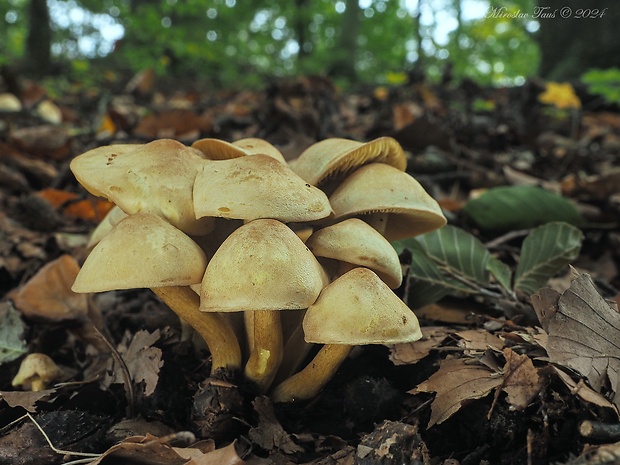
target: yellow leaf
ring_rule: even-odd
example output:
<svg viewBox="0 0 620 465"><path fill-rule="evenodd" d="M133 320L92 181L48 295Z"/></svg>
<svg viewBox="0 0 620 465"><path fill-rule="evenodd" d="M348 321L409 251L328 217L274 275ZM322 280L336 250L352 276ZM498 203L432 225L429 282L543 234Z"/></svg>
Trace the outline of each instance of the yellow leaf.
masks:
<svg viewBox="0 0 620 465"><path fill-rule="evenodd" d="M538 100L542 103L552 105L559 109L581 108L581 102L579 98L575 93L574 89L570 83L560 83L551 81L545 84L545 91L538 96Z"/></svg>

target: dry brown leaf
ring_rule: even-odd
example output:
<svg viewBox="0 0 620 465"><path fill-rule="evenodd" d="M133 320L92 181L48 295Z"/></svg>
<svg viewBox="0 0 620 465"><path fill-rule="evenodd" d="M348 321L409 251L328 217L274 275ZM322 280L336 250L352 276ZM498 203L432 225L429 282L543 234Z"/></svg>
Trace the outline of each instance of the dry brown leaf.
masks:
<svg viewBox="0 0 620 465"><path fill-rule="evenodd" d="M619 413L617 407L613 404L605 397L595 391L584 383L581 379L577 382L572 379L568 374L559 368L551 365L552 368L559 378L574 395L576 395L584 401L601 407L608 408L616 412L617 416Z"/></svg>
<svg viewBox="0 0 620 465"><path fill-rule="evenodd" d="M50 125L40 125L42 126L26 127L13 130L10 135L12 143L16 145L19 149L26 152L30 155L48 159L61 160L70 154L70 148L71 137L67 129L62 126Z"/></svg>
<svg viewBox="0 0 620 465"><path fill-rule="evenodd" d="M453 358L444 360L441 364L439 370L429 378L407 393L414 394L422 392L437 392L436 396L431 406L431 416L427 427L442 423L459 410L466 402L484 397L502 384L502 377L496 372L490 370L479 364L473 363L473 359Z"/></svg>
<svg viewBox="0 0 620 465"><path fill-rule="evenodd" d="M500 338L483 329L473 329L469 330L464 330L453 333L461 339L458 342L458 347L461 347L465 349L465 354L470 354L476 352L483 352L490 348L502 350L504 346L504 341Z"/></svg>
<svg viewBox="0 0 620 465"><path fill-rule="evenodd" d="M302 452L303 448L298 445L292 440L290 436L283 428L278 421L274 412L272 404L268 397L260 396L253 401L254 410L259 414L258 426L250 429L248 435L252 442L258 445L268 451L278 450L286 454L292 454L298 452Z"/></svg>
<svg viewBox="0 0 620 465"><path fill-rule="evenodd" d="M573 281L569 289L562 294L558 301L558 311L548 325L548 336L547 351L551 362L570 368L587 378L593 389L601 394L610 389L615 406L620 406L620 314L599 293L589 275L583 274Z"/></svg>
<svg viewBox="0 0 620 465"><path fill-rule="evenodd" d="M6 401L10 408L21 407L32 413L36 412L36 407L35 405L37 401L44 400L48 398L56 392L56 389L50 389L36 392L30 391L0 391L0 398Z"/></svg>
<svg viewBox="0 0 620 465"><path fill-rule="evenodd" d="M79 270L79 265L70 255L63 255L57 259L45 265L28 281L18 290L10 295L15 305L26 317L53 321L74 320L83 318L88 311L87 295L74 293L71 288Z"/></svg>
<svg viewBox="0 0 620 465"><path fill-rule="evenodd" d="M134 383L137 384L143 381L145 383L144 392L146 396L153 394L159 379L159 370L163 365L161 349L151 346L160 339L160 334L159 329L151 333L145 330L136 332L128 346L126 340L122 342L118 350L122 357ZM114 370L104 382L104 385L108 386L115 383L124 383L124 379L120 368L115 363Z"/></svg>
<svg viewBox="0 0 620 465"><path fill-rule="evenodd" d="M392 347L389 358L396 365L415 364L427 356L431 351L439 346L452 331L449 328L441 326L428 326L421 328L423 337L414 343L407 343L397 344Z"/></svg>
<svg viewBox="0 0 620 465"><path fill-rule="evenodd" d="M548 333L549 322L554 319L557 309L558 302L561 294L554 289L545 287L541 289L535 294L531 295L531 301L542 328Z"/></svg>
<svg viewBox="0 0 620 465"><path fill-rule="evenodd" d="M509 348L505 348L504 351L506 362L503 369L504 375L503 389L507 394L507 401L515 410L520 411L525 409L540 392L543 386L543 381L532 361L527 355L520 355Z"/></svg>
<svg viewBox="0 0 620 465"><path fill-rule="evenodd" d="M112 447L95 460L89 464L94 465L99 465L102 463L111 463L122 464L137 463L145 465L186 465L187 459L182 457L171 447L165 443L161 442L155 437L151 435L142 437L132 437Z"/></svg>
<svg viewBox="0 0 620 465"><path fill-rule="evenodd" d="M211 132L213 124L210 118L204 115L198 114L190 110L174 109L151 114L145 117L137 126L134 130L134 135L149 138L198 138L199 134Z"/></svg>
<svg viewBox="0 0 620 465"><path fill-rule="evenodd" d="M236 451L235 444L234 442L227 446L211 451L205 453L194 448L189 448L183 449L177 448L173 449L182 457L190 459L185 465L242 465L246 463L243 459L241 459Z"/></svg>

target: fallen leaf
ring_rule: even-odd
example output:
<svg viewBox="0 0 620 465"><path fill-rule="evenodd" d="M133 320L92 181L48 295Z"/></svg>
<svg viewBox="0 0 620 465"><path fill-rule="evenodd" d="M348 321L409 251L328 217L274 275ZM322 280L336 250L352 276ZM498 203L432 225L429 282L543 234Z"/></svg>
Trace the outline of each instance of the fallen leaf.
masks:
<svg viewBox="0 0 620 465"><path fill-rule="evenodd" d="M67 129L62 126L50 125L40 125L42 126L26 127L13 130L10 134L11 142L15 144L18 148L33 156L47 159L60 160L66 158L70 153L70 147L71 137Z"/></svg>
<svg viewBox="0 0 620 465"><path fill-rule="evenodd" d="M540 392L543 386L543 381L532 361L526 354L521 355L508 348L504 348L504 354L506 362L503 368L504 376L503 389L507 394L507 401L515 410L520 411L525 409Z"/></svg>
<svg viewBox="0 0 620 465"><path fill-rule="evenodd" d="M233 442L227 446L204 453L193 448L179 449L181 448L174 448L175 451L182 457L191 459L184 465L242 465L246 463L243 459L240 458L236 450L235 443ZM190 457L189 451L193 452Z"/></svg>
<svg viewBox="0 0 620 465"><path fill-rule="evenodd" d="M121 354L133 381L136 385L144 381L144 393L147 397L153 394L158 382L160 369L163 365L161 349L151 346L160 339L160 331L157 330L152 333L142 329L135 334L128 345L126 339L120 345L117 351ZM115 363L114 370L102 384L108 386L111 384L123 384L124 380L121 370Z"/></svg>
<svg viewBox="0 0 620 465"><path fill-rule="evenodd" d="M15 305L26 317L51 321L76 320L82 318L88 311L87 295L75 293L70 289L79 271L79 266L73 257L66 255L62 255L57 259L45 265L28 281L18 290L10 295Z"/></svg>
<svg viewBox="0 0 620 465"><path fill-rule="evenodd" d="M548 333L549 322L553 320L557 311L558 302L561 294L552 288L543 288L531 296L531 302L542 328Z"/></svg>
<svg viewBox="0 0 620 465"><path fill-rule="evenodd" d="M277 419L271 401L266 396L259 396L252 403L259 416L258 422L258 426L250 429L248 435L252 442L258 445L268 451L278 450L286 454L291 454L303 451L303 448L293 442L289 434L283 428Z"/></svg>
<svg viewBox="0 0 620 465"><path fill-rule="evenodd" d="M574 381L571 376L558 367L551 365L551 367L559 378L570 391L574 395L576 395L584 401L602 407L612 409L618 416L619 414L617 407L607 399L607 398L595 391L584 383L582 379L578 381Z"/></svg>
<svg viewBox="0 0 620 465"><path fill-rule="evenodd" d="M78 195L72 192L51 188L46 188L36 193L37 197L41 198L51 204L57 210L68 216L94 222L100 222L114 206L114 204L105 199L92 197L86 199L80 200Z"/></svg>
<svg viewBox="0 0 620 465"><path fill-rule="evenodd" d="M459 337L458 346L465 349L465 354L469 355L475 352L483 352L490 348L502 350L504 346L502 339L483 329L473 329L469 330L465 330L456 332L454 334Z"/></svg>
<svg viewBox="0 0 620 465"><path fill-rule="evenodd" d="M431 416L427 427L442 423L459 410L463 405L469 401L482 398L489 394L492 390L502 385L502 377L497 373L477 363L472 359L452 358L442 361L439 370L430 377L408 393L415 394L422 392L437 392L436 396L431 405Z"/></svg>
<svg viewBox="0 0 620 465"><path fill-rule="evenodd" d="M47 399L51 396L56 393L56 389L50 389L36 392L32 391L0 391L0 398L4 400L10 408L20 407L32 413L36 413L36 402Z"/></svg>
<svg viewBox="0 0 620 465"><path fill-rule="evenodd" d="M429 326L420 328L424 337L414 343L407 343L395 344L391 349L389 359L396 365L415 364L427 356L430 352L441 344L451 332L450 328L439 326Z"/></svg>
<svg viewBox="0 0 620 465"><path fill-rule="evenodd" d="M27 352L27 345L23 337L25 326L18 312L10 301L0 302L0 364L9 362L18 358Z"/></svg>
<svg viewBox="0 0 620 465"><path fill-rule="evenodd" d="M154 465L187 465L187 459L182 457L171 447L157 438L151 435L141 437L138 436L129 438L122 442L113 446L96 459L89 464L94 465L99 465L103 463L136 463Z"/></svg>
<svg viewBox="0 0 620 465"><path fill-rule="evenodd" d="M558 301L558 311L548 325L548 336L547 351L551 362L570 368L587 378L592 388L599 393L604 393L607 389L611 389L613 401L616 406L620 406L620 313L607 302L599 293L589 275L583 274L572 281L570 288L561 295Z"/></svg>

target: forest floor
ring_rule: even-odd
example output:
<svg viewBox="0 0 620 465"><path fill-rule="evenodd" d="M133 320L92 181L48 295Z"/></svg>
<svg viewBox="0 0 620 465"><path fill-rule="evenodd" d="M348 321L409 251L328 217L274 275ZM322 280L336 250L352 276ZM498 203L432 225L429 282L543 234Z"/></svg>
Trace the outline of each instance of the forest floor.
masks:
<svg viewBox="0 0 620 465"><path fill-rule="evenodd" d="M577 88L578 106L570 87L545 102L546 83L534 79L517 88L484 89L472 83L432 85L422 82L341 92L326 78L312 77L275 81L262 90L214 91L180 89L154 82L146 74L129 86L111 91L74 86L53 97L37 82L21 82L21 109L11 110L0 97L0 414L0 465L81 463L148 464L529 464L601 464L620 463L620 363L619 264L620 256L620 112ZM425 337L420 342L390 346L357 347L325 389L312 401L276 405L231 373L212 378L208 353L183 337L177 317L149 290L114 291L88 296L70 292L78 264L84 261L89 234L113 205L89 195L77 182L68 167L73 157L97 146L172 138L188 144L206 136L230 141L255 136L273 143L289 161L315 142L334 136L365 141L383 136L394 137L408 153L408 170L442 206L450 224L471 233L514 271L523 239L536 224L521 216L502 229L473 223L462 210L468 201L486 190L501 186L534 185L567 198L582 217L583 244L577 257L548 282L551 289L532 296L517 291L512 302L479 294L453 295L415 309ZM51 379L11 385L27 353L47 354L58 366ZM560 317L569 320L575 299L585 303L584 317L572 326L558 326ZM552 340L566 342L568 357L552 352ZM396 292L409 303L410 286L404 285ZM411 259L401 254L405 272Z"/></svg>

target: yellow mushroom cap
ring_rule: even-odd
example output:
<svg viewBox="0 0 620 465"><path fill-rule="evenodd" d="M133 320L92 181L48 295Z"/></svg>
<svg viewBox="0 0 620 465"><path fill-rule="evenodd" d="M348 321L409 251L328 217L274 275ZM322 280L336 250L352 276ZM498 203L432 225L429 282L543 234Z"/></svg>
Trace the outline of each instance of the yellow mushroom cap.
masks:
<svg viewBox="0 0 620 465"><path fill-rule="evenodd" d="M121 208L115 205L106 215L92 232L90 236L86 248L90 249L96 245L107 233L111 231L113 227L117 225L119 221L128 216Z"/></svg>
<svg viewBox="0 0 620 465"><path fill-rule="evenodd" d="M284 164L266 155L249 156L217 161L204 160L202 171L197 174L193 195L195 212L198 218L206 216L248 220L263 218L271 218L286 222L302 222L319 220L328 217L332 212L327 196L319 189L305 182Z"/></svg>
<svg viewBox="0 0 620 465"><path fill-rule="evenodd" d="M260 138L248 138L240 139L231 143L222 140L211 138L204 138L194 142L191 147L197 149L202 152L207 159L216 160L222 160L236 158L248 155L253 155L260 154L267 155L283 163L287 162L280 151L270 143Z"/></svg>
<svg viewBox="0 0 620 465"><path fill-rule="evenodd" d="M94 149L78 156L71 162L70 167L79 182L94 195L105 197L116 204L129 215L142 211L157 214L188 234L204 235L211 231L213 224L212 219L196 219L193 208L192 193L195 177L204 160L194 150L176 141L169 139L161 139L142 145L115 145Z"/></svg>
<svg viewBox="0 0 620 465"><path fill-rule="evenodd" d="M72 287L73 292L98 292L117 289L146 288L189 285L201 282L207 262L204 252L191 238L156 215L148 213L137 213L122 220L95 246L84 263Z"/></svg>
<svg viewBox="0 0 620 465"><path fill-rule="evenodd" d="M259 219L245 224L234 231L222 244L210 260L204 275L201 290L201 310L222 312L293 309L304 309L314 302L327 281L326 275L318 261L294 232L280 221L269 219Z"/></svg>
<svg viewBox="0 0 620 465"><path fill-rule="evenodd" d="M21 363L18 372L11 382L13 387L22 386L26 389L30 389L35 392L43 390L47 388L47 384L51 382L62 375L62 371L50 357L41 353L30 353Z"/></svg>
<svg viewBox="0 0 620 465"><path fill-rule="evenodd" d="M366 164L375 162L389 164L401 171L405 170L407 162L403 149L397 141L390 137L381 137L366 143L340 138L329 138L318 142L310 146L296 159L289 162L289 166L308 183L317 186L324 180L334 175L345 176L350 172Z"/></svg>
<svg viewBox="0 0 620 465"><path fill-rule="evenodd" d="M312 343L356 345L373 344L390 344L410 342L420 339L422 335L416 315L388 287L373 271L365 268L355 268L340 277L324 288L316 302L309 307L303 321L305 340Z"/></svg>
<svg viewBox="0 0 620 465"><path fill-rule="evenodd" d="M391 166L380 163L373 163L358 169L345 179L329 198L331 204L335 214L335 220L375 213L389 213L384 235L388 241L399 240L432 231L444 225L446 221L439 205L412 176Z"/></svg>
<svg viewBox="0 0 620 465"><path fill-rule="evenodd" d="M362 220L355 218L351 218L316 231L306 240L306 246L318 257L324 257L372 269L391 288L398 288L402 282L402 270L399 257L392 245L378 232Z"/></svg>

